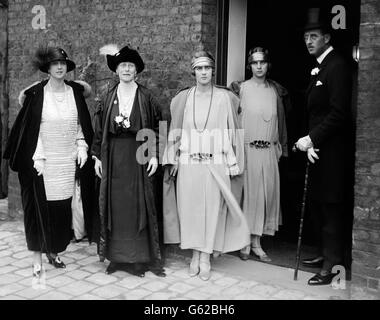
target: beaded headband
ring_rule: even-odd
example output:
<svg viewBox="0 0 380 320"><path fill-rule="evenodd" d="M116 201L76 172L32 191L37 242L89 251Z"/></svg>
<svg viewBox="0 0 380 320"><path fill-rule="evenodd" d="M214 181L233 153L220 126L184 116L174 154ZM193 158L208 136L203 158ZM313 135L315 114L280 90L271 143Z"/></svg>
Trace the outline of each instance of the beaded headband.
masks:
<svg viewBox="0 0 380 320"><path fill-rule="evenodd" d="M255 52L249 56L248 59L248 64L251 64L253 61L258 60L262 60L267 61L265 56L266 56L264 52Z"/></svg>
<svg viewBox="0 0 380 320"><path fill-rule="evenodd" d="M200 57L193 59L192 66L191 64L192 70L201 64L206 63L213 68L214 68L214 64L215 64L213 60L208 57Z"/></svg>

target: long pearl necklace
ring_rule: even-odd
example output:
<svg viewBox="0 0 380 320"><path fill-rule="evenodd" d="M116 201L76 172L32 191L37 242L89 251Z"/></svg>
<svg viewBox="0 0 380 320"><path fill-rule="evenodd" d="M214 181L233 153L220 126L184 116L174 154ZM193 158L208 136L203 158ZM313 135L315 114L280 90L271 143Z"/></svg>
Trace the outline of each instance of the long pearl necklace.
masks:
<svg viewBox="0 0 380 320"><path fill-rule="evenodd" d="M57 96L57 92L54 92L50 82L49 80L48 85L49 83L49 88L53 98L54 106L56 110L59 120L59 126L61 130L63 137L67 137L67 131L64 127L62 123L63 121L63 117L60 111L59 103L60 104L61 104L67 101L67 92L68 92L66 84L64 82L64 92L60 92Z"/></svg>
<svg viewBox="0 0 380 320"><path fill-rule="evenodd" d="M64 101L65 101L67 92L67 87L65 83L64 84L64 92L55 92L52 87L50 80L48 83L49 84L49 88L52 94L54 99L56 102L61 103Z"/></svg>
<svg viewBox="0 0 380 320"><path fill-rule="evenodd" d="M195 104L196 92L196 88L195 86L193 97L193 122L194 126L198 133L203 133L205 129L206 129L210 114L212 104L213 96L213 86L211 86L211 95L210 100L207 117L204 125L203 129L199 130L196 124L196 119L195 121L196 116L195 114L195 110L196 102Z"/></svg>

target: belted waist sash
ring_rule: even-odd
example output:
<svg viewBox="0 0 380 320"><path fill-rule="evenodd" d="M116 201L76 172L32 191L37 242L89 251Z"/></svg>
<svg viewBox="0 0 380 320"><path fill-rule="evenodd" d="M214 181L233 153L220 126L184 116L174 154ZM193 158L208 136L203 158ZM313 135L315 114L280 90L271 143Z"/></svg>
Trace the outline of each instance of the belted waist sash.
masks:
<svg viewBox="0 0 380 320"><path fill-rule="evenodd" d="M245 144L249 144L250 147L258 149L267 149L271 147L272 146L276 146L278 142L276 141L272 142L263 140L255 140L251 142L248 142Z"/></svg>

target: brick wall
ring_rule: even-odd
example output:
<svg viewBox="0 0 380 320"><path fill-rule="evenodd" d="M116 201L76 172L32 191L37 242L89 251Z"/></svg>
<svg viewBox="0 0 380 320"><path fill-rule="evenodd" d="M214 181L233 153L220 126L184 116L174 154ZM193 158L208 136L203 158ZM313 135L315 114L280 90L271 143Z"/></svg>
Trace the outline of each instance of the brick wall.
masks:
<svg viewBox="0 0 380 320"><path fill-rule="evenodd" d="M46 43L63 47L71 58L77 63L77 69L70 77L85 79L92 84L96 96L112 74L106 66L104 57L98 55L99 48L105 44L116 43L121 46L128 44L138 49L146 65L146 69L139 77L139 81L150 88L158 98L161 103L167 106L178 89L194 83L189 68L192 51L204 47L215 53L216 7L216 0L98 0L94 1L90 0L9 0L9 25L8 29L9 39L10 126L18 113L17 96L21 89L44 77L42 73L32 71L29 65L30 60L39 44ZM9 181L9 214L13 217L18 217L21 212L20 194L17 176L10 172ZM36 5L42 5L46 10L46 30L35 30L32 26L33 13L32 8ZM88 103L91 109L95 99L89 99Z"/></svg>
<svg viewBox="0 0 380 320"><path fill-rule="evenodd" d="M0 0L0 137L1 145L5 144L6 139L8 134L7 130L8 116L8 110L7 77L6 78L7 70L7 31L8 3L4 0ZM8 174L8 167L7 162L0 159L0 198L4 198L7 194ZM2 147L0 154L2 154ZM1 213L0 218L1 220Z"/></svg>
<svg viewBox="0 0 380 320"><path fill-rule="evenodd" d="M357 123L357 131L356 178L353 241L353 279L352 294L353 298L362 298L363 295L368 297L375 296L380 297L380 152L380 72L380 2L376 0L361 0L360 52L358 100Z"/></svg>

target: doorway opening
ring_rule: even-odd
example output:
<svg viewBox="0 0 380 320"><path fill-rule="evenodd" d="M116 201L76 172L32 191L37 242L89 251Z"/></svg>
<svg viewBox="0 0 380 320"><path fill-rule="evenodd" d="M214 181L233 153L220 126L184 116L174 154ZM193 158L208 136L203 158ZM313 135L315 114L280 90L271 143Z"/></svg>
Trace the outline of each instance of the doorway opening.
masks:
<svg viewBox="0 0 380 320"><path fill-rule="evenodd" d="M357 66L352 57L353 47L359 43L360 0L322 1L307 0L302 2L269 0L261 1L230 0L230 10L234 10L234 21L245 22L246 29L241 31L246 40L243 45L238 45L239 41L231 39L231 21L228 41L224 41L229 47L219 48L227 55L225 83L220 83L228 86L232 81L249 79L251 75L249 71L245 69L237 75L236 70L227 64L237 65L236 58L244 53L244 67L249 49L258 46L267 48L270 54L272 65L269 77L278 82L288 90L292 101L292 107L287 116L289 157L280 160L281 200L282 224L278 232L272 237L266 236L262 237L262 246L272 260L273 264L293 268L295 264L295 259L298 236L305 172L305 154L300 152L292 152L291 147L306 131L305 94L310 78L310 71L313 67L315 60L309 55L304 44L302 27L307 16L307 9L313 7L323 7L331 12L334 5L341 5L345 8L346 29L334 30L332 36L334 48L339 51L352 63L354 72L353 85L353 115L356 116L356 100L357 76ZM317 255L316 242L306 206L302 239L301 259ZM299 266L302 270L309 271L315 270ZM243 12L241 19L235 17ZM228 57L232 53L234 58ZM251 255L252 260L256 258Z"/></svg>

